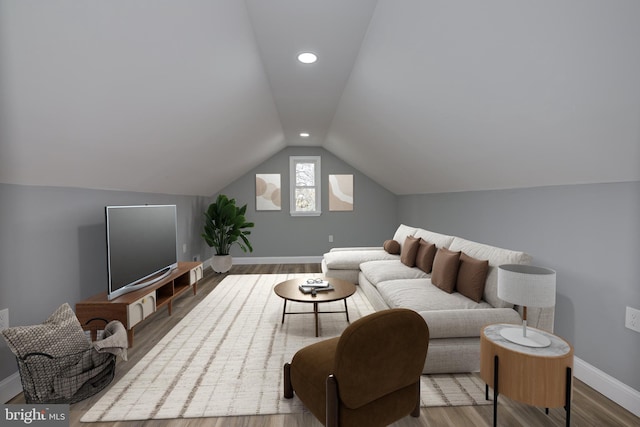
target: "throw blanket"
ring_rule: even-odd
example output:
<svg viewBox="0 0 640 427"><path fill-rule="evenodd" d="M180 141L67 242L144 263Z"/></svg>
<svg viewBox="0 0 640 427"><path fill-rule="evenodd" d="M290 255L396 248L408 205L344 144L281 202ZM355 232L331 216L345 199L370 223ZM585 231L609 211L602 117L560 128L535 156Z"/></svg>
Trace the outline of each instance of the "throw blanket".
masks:
<svg viewBox="0 0 640 427"><path fill-rule="evenodd" d="M96 341L93 344L94 349L100 353L106 352L122 357L123 360L127 361L127 355L128 341L127 332L124 326L121 322L114 320L107 324L104 331L104 337L102 340Z"/></svg>

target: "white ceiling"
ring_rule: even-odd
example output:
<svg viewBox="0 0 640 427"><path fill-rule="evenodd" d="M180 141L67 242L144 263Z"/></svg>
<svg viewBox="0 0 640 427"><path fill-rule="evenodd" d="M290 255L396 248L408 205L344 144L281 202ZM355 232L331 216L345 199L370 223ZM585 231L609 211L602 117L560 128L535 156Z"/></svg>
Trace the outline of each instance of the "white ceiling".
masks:
<svg viewBox="0 0 640 427"><path fill-rule="evenodd" d="M117 0L106 2L0 0L0 182L210 196L288 145L321 145L393 192L405 194L640 180L640 2L632 0L446 1L420 0L182 0ZM303 49L316 52L320 60L314 65L301 65L294 58ZM301 130L312 133L309 139L299 138Z"/></svg>

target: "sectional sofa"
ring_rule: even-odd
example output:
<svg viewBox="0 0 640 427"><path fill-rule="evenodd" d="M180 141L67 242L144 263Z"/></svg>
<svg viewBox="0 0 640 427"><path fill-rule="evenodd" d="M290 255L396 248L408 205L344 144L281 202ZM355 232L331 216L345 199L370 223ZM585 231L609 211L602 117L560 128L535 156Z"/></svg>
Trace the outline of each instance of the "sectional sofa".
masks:
<svg viewBox="0 0 640 427"><path fill-rule="evenodd" d="M419 313L427 322L430 332L430 343L423 373L440 373L473 372L479 370L479 339L481 327L493 323L522 323L522 309L499 299L497 295L497 266L504 264L529 264L532 258L526 253L496 247L401 224L393 236L380 247L334 248L323 256L322 269L325 276L339 278L357 283L376 310L395 308L409 308ZM527 322L529 326L553 332L554 307L544 309L528 307Z"/></svg>

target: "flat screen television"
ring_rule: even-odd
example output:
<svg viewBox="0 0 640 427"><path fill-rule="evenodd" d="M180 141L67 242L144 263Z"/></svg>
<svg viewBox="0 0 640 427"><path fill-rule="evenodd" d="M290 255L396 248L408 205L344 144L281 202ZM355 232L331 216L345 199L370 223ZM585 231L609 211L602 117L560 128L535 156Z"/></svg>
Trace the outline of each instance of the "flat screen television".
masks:
<svg viewBox="0 0 640 427"><path fill-rule="evenodd" d="M177 211L175 205L143 205L139 206L105 206L108 274L108 300L113 299L121 295L149 285L167 276L177 265Z"/></svg>

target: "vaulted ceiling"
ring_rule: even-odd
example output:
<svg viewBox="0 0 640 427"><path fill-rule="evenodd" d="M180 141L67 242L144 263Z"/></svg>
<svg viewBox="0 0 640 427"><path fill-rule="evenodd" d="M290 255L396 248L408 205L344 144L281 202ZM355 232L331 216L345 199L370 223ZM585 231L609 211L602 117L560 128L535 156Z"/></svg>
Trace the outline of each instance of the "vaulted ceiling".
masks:
<svg viewBox="0 0 640 427"><path fill-rule="evenodd" d="M322 146L396 194L406 194L640 180L640 2L629 0L450 1L420 0L118 0L105 2L0 0L0 182L211 196L286 146ZM318 63L307 65L296 62L297 53L308 50L318 54Z"/></svg>

